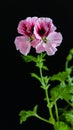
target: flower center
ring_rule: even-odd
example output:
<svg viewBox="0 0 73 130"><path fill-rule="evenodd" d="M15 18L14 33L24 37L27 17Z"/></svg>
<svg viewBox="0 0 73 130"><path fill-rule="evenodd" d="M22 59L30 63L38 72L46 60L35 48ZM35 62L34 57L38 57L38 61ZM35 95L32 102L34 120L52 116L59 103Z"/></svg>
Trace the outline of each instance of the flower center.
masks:
<svg viewBox="0 0 73 130"><path fill-rule="evenodd" d="M34 39L34 36L32 34L30 37L30 41L31 43Z"/></svg>
<svg viewBox="0 0 73 130"><path fill-rule="evenodd" d="M41 37L44 36L45 32L44 28L42 28L38 30L38 33Z"/></svg>
<svg viewBox="0 0 73 130"><path fill-rule="evenodd" d="M42 39L45 44L47 40L45 36L42 38Z"/></svg>

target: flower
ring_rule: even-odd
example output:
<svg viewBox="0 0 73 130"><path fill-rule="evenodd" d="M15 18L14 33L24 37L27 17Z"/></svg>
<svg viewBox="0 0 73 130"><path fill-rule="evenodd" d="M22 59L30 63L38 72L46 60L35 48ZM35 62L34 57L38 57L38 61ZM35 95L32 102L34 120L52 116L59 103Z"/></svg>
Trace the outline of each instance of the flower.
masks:
<svg viewBox="0 0 73 130"><path fill-rule="evenodd" d="M51 18L47 18L39 17L41 18L35 17L28 17L24 20L22 20L19 22L17 30L19 34L23 35L22 36L18 36L16 37L14 42L16 46L16 49L20 51L23 55L27 55L30 51L31 47L35 48L37 53L40 53L46 51L47 54L50 55L54 55L57 50L57 48L56 47L60 45L62 41L62 34L60 32L56 32L56 28L54 24L53 23Z"/></svg>
<svg viewBox="0 0 73 130"><path fill-rule="evenodd" d="M34 28L34 33L36 38L40 40L39 44L37 44L37 46L35 48L37 53L40 53L46 51L48 55L54 55L57 50L57 48L55 47L59 46L62 41L62 36L60 32L57 33L55 30L56 30L56 28L53 23L52 20L53 19L47 18L38 18L38 20L37 20L35 25Z"/></svg>
<svg viewBox="0 0 73 130"><path fill-rule="evenodd" d="M17 29L19 34L22 34L22 36L18 36L16 37L14 42L16 46L16 49L20 51L22 54L27 55L30 51L32 45L34 47L36 44L36 40L37 42L36 38L33 37L35 37L33 33L34 29L34 27L35 23L38 18L36 17L31 17L33 18L29 17L24 20L21 20L18 25L18 28Z"/></svg>

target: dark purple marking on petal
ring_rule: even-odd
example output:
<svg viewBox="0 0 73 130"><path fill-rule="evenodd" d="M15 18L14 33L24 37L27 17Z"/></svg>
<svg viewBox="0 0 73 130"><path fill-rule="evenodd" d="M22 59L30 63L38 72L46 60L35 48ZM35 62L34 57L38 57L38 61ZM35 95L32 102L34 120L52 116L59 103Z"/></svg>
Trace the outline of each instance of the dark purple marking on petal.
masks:
<svg viewBox="0 0 73 130"><path fill-rule="evenodd" d="M43 37L45 33L45 29L43 27L40 29L38 29L38 34L42 37Z"/></svg>

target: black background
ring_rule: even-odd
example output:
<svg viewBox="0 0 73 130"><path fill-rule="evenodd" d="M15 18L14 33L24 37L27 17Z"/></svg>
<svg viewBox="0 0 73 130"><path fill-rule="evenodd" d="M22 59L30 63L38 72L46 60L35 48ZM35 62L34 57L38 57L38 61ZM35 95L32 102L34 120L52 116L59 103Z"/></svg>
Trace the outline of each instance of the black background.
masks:
<svg viewBox="0 0 73 130"><path fill-rule="evenodd" d="M29 16L48 17L52 18L54 23L57 27L57 31L61 32L63 36L63 41L60 47L58 47L58 50L54 56L49 57L47 56L46 64L48 65L49 69L50 69L49 74L52 74L64 69L65 58L68 53L69 49L73 47L73 4L72 0L27 0L21 1L23 0L17 1L18 0L12 1L14 0L7 1L2 1L0 4L0 129L3 130L5 129L10 130L14 130L34 129L39 128L48 130L47 129L51 128L51 126L35 118L29 118L26 122L21 125L19 123L19 118L18 113L19 115L20 110L24 109L26 110L33 109L33 107L37 104L39 104L39 109L38 111L42 116L47 117L47 113L46 111L45 104L43 104L42 98L44 98L44 92L39 87L40 84L34 79L30 77L30 73L34 71L35 72L37 72L37 68L36 70L34 64L28 63L29 64L24 63L21 57L21 55L16 49L14 44L14 40L17 35L18 35L17 30L17 26L19 21ZM35 53L33 50L33 54Z"/></svg>

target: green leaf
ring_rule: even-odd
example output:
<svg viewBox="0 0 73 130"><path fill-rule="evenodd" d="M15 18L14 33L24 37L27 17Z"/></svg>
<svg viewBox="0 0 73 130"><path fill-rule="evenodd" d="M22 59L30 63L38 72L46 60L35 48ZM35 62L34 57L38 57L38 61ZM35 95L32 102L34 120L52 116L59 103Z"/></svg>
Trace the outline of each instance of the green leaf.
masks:
<svg viewBox="0 0 73 130"><path fill-rule="evenodd" d="M31 76L37 79L41 82L41 78L36 74L35 73L31 73Z"/></svg>
<svg viewBox="0 0 73 130"><path fill-rule="evenodd" d="M26 121L28 117L33 116L33 115L32 111L28 111L22 110L19 115L20 117L20 124L22 124L23 120L25 122Z"/></svg>
<svg viewBox="0 0 73 130"><path fill-rule="evenodd" d="M41 53L41 54L37 56L36 61L36 65L38 68L42 68L42 69L46 70L49 69L45 66L44 65L45 58L44 58L46 54L47 53Z"/></svg>
<svg viewBox="0 0 73 130"><path fill-rule="evenodd" d="M45 61L44 57L46 56L42 53L38 55L37 56L37 62L41 62Z"/></svg>
<svg viewBox="0 0 73 130"><path fill-rule="evenodd" d="M73 126L73 110L69 110L71 111L66 111L64 114L66 121Z"/></svg>
<svg viewBox="0 0 73 130"><path fill-rule="evenodd" d="M44 79L45 84L50 86L50 84L48 84L49 80L49 77L47 76L43 76L43 81Z"/></svg>
<svg viewBox="0 0 73 130"><path fill-rule="evenodd" d="M61 122L56 122L54 127L55 129L56 130L72 130L65 122L59 121Z"/></svg>
<svg viewBox="0 0 73 130"><path fill-rule="evenodd" d="M44 59L46 55L46 53L42 53L38 55L37 56L37 61L45 61L45 59Z"/></svg>
<svg viewBox="0 0 73 130"><path fill-rule="evenodd" d="M65 88L64 88L59 85L58 85L54 87L50 90L51 99L53 106L57 100L61 98L62 100L62 94Z"/></svg>
<svg viewBox="0 0 73 130"><path fill-rule="evenodd" d="M46 53L42 53L42 57L43 59L46 55Z"/></svg>
<svg viewBox="0 0 73 130"><path fill-rule="evenodd" d="M47 70L48 70L47 66L42 66L42 69Z"/></svg>
<svg viewBox="0 0 73 130"><path fill-rule="evenodd" d="M35 114L36 112L37 114L37 110L38 106L36 105L33 110Z"/></svg>
<svg viewBox="0 0 73 130"><path fill-rule="evenodd" d="M28 117L35 116L37 112L37 104L32 111L30 110L27 111L25 110L20 111L19 115L20 117L20 124L21 124L26 121Z"/></svg>
<svg viewBox="0 0 73 130"><path fill-rule="evenodd" d="M28 55L26 56L22 55L22 59L26 62L33 62L31 61L36 62L36 57L32 56L33 55Z"/></svg>
<svg viewBox="0 0 73 130"><path fill-rule="evenodd" d="M62 86L61 83L60 84L54 87L50 90L51 100L53 101L53 105L60 97L60 99L64 99L69 105L73 106L73 85L66 85L65 83L65 86Z"/></svg>
<svg viewBox="0 0 73 130"><path fill-rule="evenodd" d="M63 99L67 102L72 106L73 106L73 85L66 85L66 88L65 88L63 93L62 94Z"/></svg>
<svg viewBox="0 0 73 130"><path fill-rule="evenodd" d="M57 73L59 74L55 74L52 76L50 78L51 81L56 81L56 80L61 82L65 81L69 74L69 71L64 71L62 72Z"/></svg>

